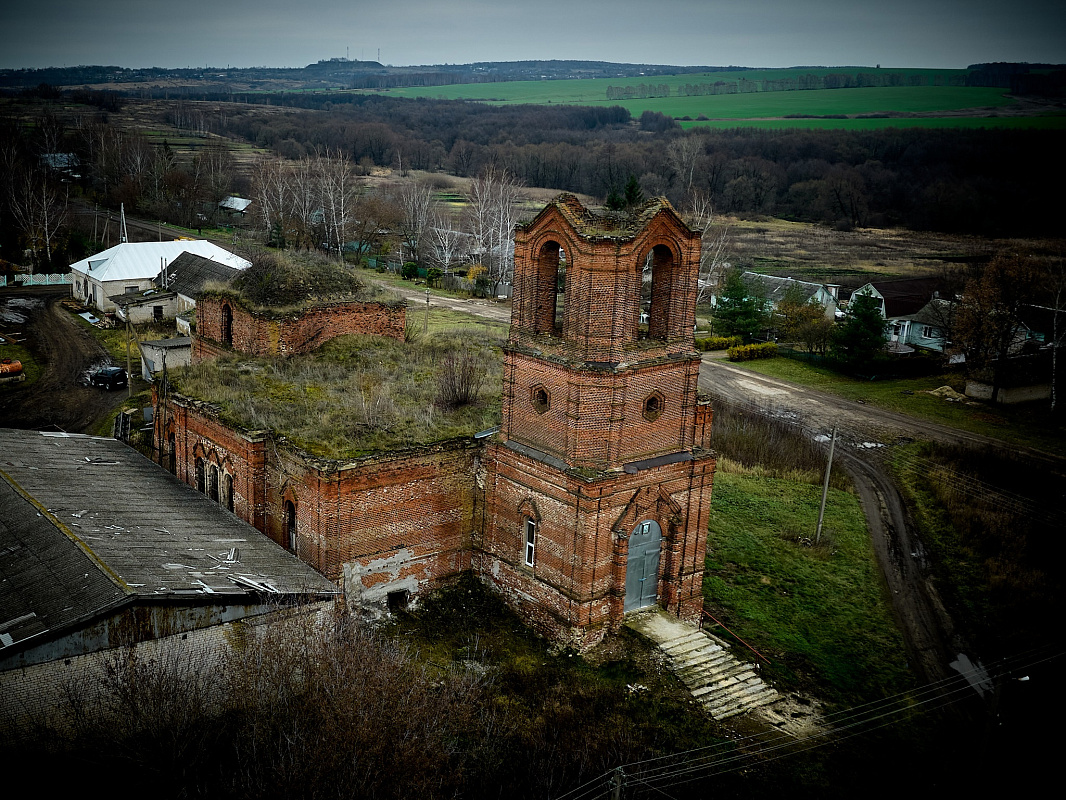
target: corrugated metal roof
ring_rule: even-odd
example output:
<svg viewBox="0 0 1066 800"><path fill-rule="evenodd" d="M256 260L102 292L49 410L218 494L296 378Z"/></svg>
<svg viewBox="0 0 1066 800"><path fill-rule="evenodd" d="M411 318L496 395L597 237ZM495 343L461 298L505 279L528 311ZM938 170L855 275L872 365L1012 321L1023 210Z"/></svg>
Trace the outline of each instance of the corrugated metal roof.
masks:
<svg viewBox="0 0 1066 800"><path fill-rule="evenodd" d="M219 207L225 209L238 212L244 212L251 204L253 200L232 196L228 196L218 203Z"/></svg>
<svg viewBox="0 0 1066 800"><path fill-rule="evenodd" d="M159 271L155 278L155 283L191 299L195 299L200 293L205 283L210 280L227 283L238 274L240 270L193 253L183 253L173 260L164 271Z"/></svg>
<svg viewBox="0 0 1066 800"><path fill-rule="evenodd" d="M85 596L76 604L82 614L116 596L100 579L100 574L127 595L155 598L210 594L249 595L252 584L285 594L334 594L339 590L320 574L231 513L116 439L0 429L0 471L32 500L16 503L5 481L7 510L0 508L6 521L25 516L25 521L0 527L12 540L10 545L0 541L0 547L18 546L28 553L45 552L59 564L71 559L86 564L70 573L78 580L86 580ZM24 591L45 593L53 579L41 567ZM8 554L3 557L18 565L24 558ZM6 597L0 617L8 618ZM39 514L50 524L43 526Z"/></svg>
<svg viewBox="0 0 1066 800"><path fill-rule="evenodd" d="M183 253L191 253L235 269L246 269L250 262L206 240L123 243L70 265L72 270L90 276L99 281L132 280L152 279L160 272L161 262L168 265Z"/></svg>

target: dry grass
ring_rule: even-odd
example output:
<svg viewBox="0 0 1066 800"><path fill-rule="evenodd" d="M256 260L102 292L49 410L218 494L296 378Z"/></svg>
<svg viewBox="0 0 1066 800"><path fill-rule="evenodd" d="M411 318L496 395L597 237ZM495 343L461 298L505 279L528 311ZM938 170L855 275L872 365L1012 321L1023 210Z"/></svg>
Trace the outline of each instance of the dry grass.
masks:
<svg viewBox="0 0 1066 800"><path fill-rule="evenodd" d="M824 446L807 437L798 427L785 421L747 413L716 397L713 403L715 411L712 428L712 445L720 454L720 463L724 471L756 477L780 479L819 485L823 482L827 453ZM835 489L849 490L852 484L839 466L834 466L830 484Z"/></svg>
<svg viewBox="0 0 1066 800"><path fill-rule="evenodd" d="M371 452L423 444L473 433L499 424L501 383L499 340L465 332L439 334L423 341L405 343L384 337L346 336L330 341L314 355L284 359L224 358L173 371L172 379L176 392L219 405L224 420L246 429L270 431L314 455L334 459L354 458ZM439 384L446 362L458 354L484 367L484 384L471 402L456 406L440 396Z"/></svg>
<svg viewBox="0 0 1066 800"><path fill-rule="evenodd" d="M330 260L318 253L306 252L274 253L265 250L251 254L252 265L241 272L227 284L211 281L204 285L203 293L229 297L248 309L278 315L284 315L319 303L352 300L403 303L402 298L388 291L376 282L363 280L353 268L343 263Z"/></svg>

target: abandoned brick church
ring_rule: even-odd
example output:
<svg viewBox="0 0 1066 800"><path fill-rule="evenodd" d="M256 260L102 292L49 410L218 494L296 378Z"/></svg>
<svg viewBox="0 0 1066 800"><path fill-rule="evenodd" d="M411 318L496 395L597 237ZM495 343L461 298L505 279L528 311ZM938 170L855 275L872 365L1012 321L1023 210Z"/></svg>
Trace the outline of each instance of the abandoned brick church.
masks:
<svg viewBox="0 0 1066 800"><path fill-rule="evenodd" d="M700 362L692 337L701 236L687 227L664 199L651 200L628 214L590 211L571 195L561 195L516 230L512 320L504 353L501 427L490 436L459 438L342 461L312 458L263 431L245 431L225 423L212 405L173 393L158 396L155 418L158 459L183 480L205 492L343 587L349 606L374 615L418 597L436 583L469 570L496 589L517 612L543 634L581 649L597 642L631 611L656 604L689 621L700 617L708 515L716 459L709 448L711 409L696 393ZM197 304L198 358L231 351L289 354L348 332L403 337L402 307L330 304L285 320L265 320L233 303L215 300Z"/></svg>

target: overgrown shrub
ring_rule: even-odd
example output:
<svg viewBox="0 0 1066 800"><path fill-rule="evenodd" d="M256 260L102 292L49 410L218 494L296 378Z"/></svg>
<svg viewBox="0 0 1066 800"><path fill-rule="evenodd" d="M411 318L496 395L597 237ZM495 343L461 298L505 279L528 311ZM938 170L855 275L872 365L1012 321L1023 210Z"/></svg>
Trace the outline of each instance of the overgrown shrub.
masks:
<svg viewBox="0 0 1066 800"><path fill-rule="evenodd" d="M705 338L696 338L695 341L697 348L702 351L715 351L728 349L741 346L744 342L741 336L713 336Z"/></svg>
<svg viewBox="0 0 1066 800"><path fill-rule="evenodd" d="M476 402L486 378L487 366L481 358L474 354L449 353L442 361L438 375L438 387L437 404L449 408L455 408Z"/></svg>
<svg viewBox="0 0 1066 800"><path fill-rule="evenodd" d="M748 361L758 359L772 358L777 356L777 344L773 342L766 342L766 343L743 345L728 348L728 359L731 361Z"/></svg>
<svg viewBox="0 0 1066 800"><path fill-rule="evenodd" d="M284 309L302 306L313 301L327 299L369 299L382 293L376 287L365 284L351 268L312 253L298 255L264 252L253 255L251 266L244 270L226 286L214 285L207 287L208 291L232 295L251 308Z"/></svg>
<svg viewBox="0 0 1066 800"><path fill-rule="evenodd" d="M351 458L372 451L432 442L489 428L500 422L500 396L499 341L484 334L442 332L409 344L378 336L343 336L329 341L313 355L271 359L235 355L174 370L170 378L177 393L216 404L224 420L245 429L267 429L316 455L328 458ZM454 390L442 394L439 380L448 382ZM460 363L448 368L446 361L460 357ZM457 374L438 378L453 369Z"/></svg>

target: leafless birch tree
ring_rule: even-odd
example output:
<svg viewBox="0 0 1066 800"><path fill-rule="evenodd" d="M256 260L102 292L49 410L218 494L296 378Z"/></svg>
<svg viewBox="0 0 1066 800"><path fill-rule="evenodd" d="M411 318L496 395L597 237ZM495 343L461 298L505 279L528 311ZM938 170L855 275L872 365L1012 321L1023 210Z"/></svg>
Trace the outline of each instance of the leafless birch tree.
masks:
<svg viewBox="0 0 1066 800"><path fill-rule="evenodd" d="M522 199L520 184L508 172L489 168L471 181L467 196L466 225L473 239L473 258L480 258L489 278L494 296L498 293L500 285L512 279L514 260L512 238L514 228L519 218L519 204Z"/></svg>

